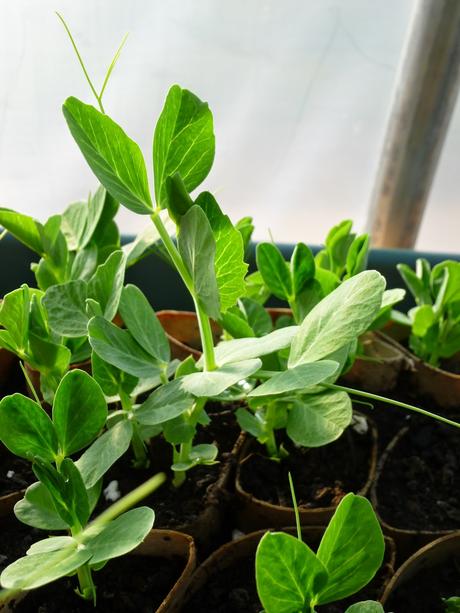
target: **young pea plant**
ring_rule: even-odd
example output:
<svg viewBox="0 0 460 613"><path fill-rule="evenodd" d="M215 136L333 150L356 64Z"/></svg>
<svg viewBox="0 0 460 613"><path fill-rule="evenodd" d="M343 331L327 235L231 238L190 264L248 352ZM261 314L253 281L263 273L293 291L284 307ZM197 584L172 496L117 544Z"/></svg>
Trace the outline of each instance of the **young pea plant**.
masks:
<svg viewBox="0 0 460 613"><path fill-rule="evenodd" d="M460 597L456 596L455 596L448 598L444 599L445 609L446 613L459 613L460 611Z"/></svg>
<svg viewBox="0 0 460 613"><path fill-rule="evenodd" d="M460 351L460 262L447 260L438 264L431 269L429 262L423 258L416 261L415 271L405 264L399 264L398 269L403 279L416 302L416 306L405 315L397 312L393 312L393 318L398 322L410 327L409 345L412 351L423 360L434 366L439 366L442 359L448 358Z"/></svg>
<svg viewBox="0 0 460 613"><path fill-rule="evenodd" d="M48 537L33 544L27 551L25 556L20 558L4 569L0 576L0 584L4 589L0 591L0 606L17 597L20 592L38 588L68 576L77 575L79 586L76 593L86 600L92 600L95 607L97 599L96 587L93 582L92 572L101 569L109 560L125 555L137 547L146 537L152 528L155 516L153 510L147 507L130 508L155 491L165 481L165 474L159 473L121 499L77 532L70 531L69 535Z"/></svg>
<svg viewBox="0 0 460 613"><path fill-rule="evenodd" d="M107 420L107 406L101 387L85 371L73 370L65 375L57 388L50 417L38 403L18 393L3 398L0 403L0 440L14 454L30 461L38 481L27 488L24 498L15 505L15 516L25 524L44 530L66 530L70 536L56 537L34 544L27 555L5 569L0 579L4 588L31 589L77 570L80 594L83 598L95 600L95 588L92 578L92 568L97 568L108 559L121 555L137 545L150 529L153 522L153 511L136 509L121 516L110 526L103 521L94 529L87 529L89 518L95 507L101 491L102 477L111 465L126 451L130 441L121 423L98 437ZM47 567L49 561L50 568L36 577L33 570L42 563ZM87 447L78 461L74 462L70 457Z"/></svg>
<svg viewBox="0 0 460 613"><path fill-rule="evenodd" d="M372 507L367 499L350 493L342 499L326 529L316 553L303 541L300 523L297 518L297 537L281 532L267 532L262 538L257 549L255 562L257 591L265 613L290 613L315 612L318 606L342 600L355 594L370 582L382 564L385 546L381 529ZM345 613L379 613L384 611L378 603L367 601L351 605ZM297 512L297 506L293 495L294 507Z"/></svg>
<svg viewBox="0 0 460 613"><path fill-rule="evenodd" d="M285 368L277 371L260 370L256 376L266 381L249 392L248 397L250 411L242 408L236 412L240 426L264 444L269 457L282 459L284 451L277 445L276 430L283 429L295 444L307 447L322 446L339 438L352 419L352 407L349 394L358 395L370 400L378 400L427 415L460 428L458 423L425 411L413 406L334 383L339 376L357 339L369 326L381 310L386 280L376 271L365 271L345 281L313 308L299 327L282 328L278 333L293 331L289 351L283 351L287 358ZM233 340L218 346L216 353L224 350L225 345L233 347L244 344L245 340ZM246 339L260 342L274 334L258 339Z"/></svg>

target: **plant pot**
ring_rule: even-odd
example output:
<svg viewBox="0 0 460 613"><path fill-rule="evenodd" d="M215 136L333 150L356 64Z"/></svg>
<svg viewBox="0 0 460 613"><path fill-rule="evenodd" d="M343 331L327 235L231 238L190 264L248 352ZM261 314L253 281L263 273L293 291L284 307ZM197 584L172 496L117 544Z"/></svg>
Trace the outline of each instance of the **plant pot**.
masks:
<svg viewBox="0 0 460 613"><path fill-rule="evenodd" d="M405 355L409 366L405 371L406 385L412 395L421 401L434 402L439 408L447 410L456 410L457 416L460 410L460 352L445 362L450 362L456 372L452 372L433 366L422 360L410 351L403 343L407 343L409 332L408 328L394 324L385 329L387 335L391 338L393 345Z"/></svg>
<svg viewBox="0 0 460 613"><path fill-rule="evenodd" d="M381 602L385 606L385 610L390 610L396 613L405 613L409 611L417 611L417 613L443 613L446 609L441 599L441 595L444 597L459 596L460 576L460 531L446 536L442 537L420 549L405 562L397 571L385 589ZM452 560L457 560L456 566Z"/></svg>
<svg viewBox="0 0 460 613"><path fill-rule="evenodd" d="M316 450L310 450L290 467L286 465L286 460L277 463L260 454L261 449L253 438L247 440L242 449L237 470L235 487L238 507L236 513L237 527L246 532L267 528L279 528L295 524L295 514L290 502L287 471L291 471L297 496L301 525L325 525L332 516L337 505L346 493L352 490L361 495L366 495L372 484L375 475L377 460L377 431L371 420L367 419L369 426L367 434L359 435L348 429L339 440ZM359 459L355 458L355 466L362 466L362 474L353 487L340 486L335 476L314 485L319 495L316 503L302 503L303 491L310 495L310 479L317 478L308 476L316 474L316 467L326 466L329 458L337 459L337 463L344 467L350 464L350 452L359 440L355 436L366 436L366 443L358 448ZM251 492L247 486L248 474L253 481L260 479L260 488L265 494L269 484L271 491L277 490L282 482L284 491L283 497L286 503L270 502ZM305 467L307 478L296 476L296 466ZM342 461L338 456L339 450L345 456ZM323 505L322 499L328 500ZM308 454L311 454L309 462Z"/></svg>
<svg viewBox="0 0 460 613"><path fill-rule="evenodd" d="M357 358L350 370L342 376L342 381L351 386L374 393L386 393L392 391L397 385L401 372L410 367L411 363L406 354L390 339L380 332L367 332L360 339L364 352L365 358Z"/></svg>
<svg viewBox="0 0 460 613"><path fill-rule="evenodd" d="M156 313L159 320L165 331L170 344L172 357L176 359L182 360L191 355L196 359L201 358L201 340L196 313L185 311L163 310ZM215 343L218 341L222 332L220 326L211 320L211 327Z"/></svg>
<svg viewBox="0 0 460 613"><path fill-rule="evenodd" d="M225 601L228 605L225 611L232 612L260 610L261 606L258 602L255 583L254 559L258 543L266 531L262 530L249 534L232 542L225 544L216 551L202 564L198 568L194 574L177 611L193 611L198 613L217 610L218 606ZM385 538L386 550L384 563L378 577L380 583L374 596L379 597L392 577L395 557L395 546L391 539ZM302 528L303 540L316 550L318 546L325 529L322 525ZM295 536L297 531L293 528L285 528L284 531ZM360 600L359 593L352 600ZM220 578L222 582L221 586L216 585Z"/></svg>
<svg viewBox="0 0 460 613"><path fill-rule="evenodd" d="M154 529L149 533L144 541L132 552L125 557L134 565L136 556L143 556L144 569L148 558L157 558L182 562L182 570L168 593L155 609L152 605L151 613L172 613L177 610L176 604L183 596L196 565L196 555L193 539L189 536L173 531ZM5 612L22 610L21 601L25 604L43 590L47 592L51 588L47 586L21 595L14 603L10 602L8 606L0 609ZM131 591L135 595L137 579L134 571L131 577L133 586ZM117 560L108 562L108 570L116 564ZM96 574L96 582L101 575L101 571ZM134 611L141 609L128 608L127 611ZM104 611L110 610L106 602ZM32 609L26 608L27 611L43 609ZM97 610L101 610L98 603ZM84 611L88 609L81 607ZM122 610L120 607L115 610Z"/></svg>
<svg viewBox="0 0 460 613"><path fill-rule="evenodd" d="M421 428L403 428L394 438L388 446L378 464L376 478L371 493L371 499L385 533L394 539L402 559L406 558L420 547L444 535L451 533L460 528L460 517L459 506L454 498L459 490L456 483L457 473L455 462L456 457L460 463L459 444L455 445L448 437L460 437L452 428L435 426L431 422ZM449 479L453 479L451 488L444 492L443 486ZM429 527L444 525L447 527Z"/></svg>

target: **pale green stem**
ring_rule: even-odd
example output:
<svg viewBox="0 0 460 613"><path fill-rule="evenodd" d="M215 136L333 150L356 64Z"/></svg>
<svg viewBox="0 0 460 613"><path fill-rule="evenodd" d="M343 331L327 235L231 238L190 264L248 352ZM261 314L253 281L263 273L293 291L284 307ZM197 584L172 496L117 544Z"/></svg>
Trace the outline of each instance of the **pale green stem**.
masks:
<svg viewBox="0 0 460 613"><path fill-rule="evenodd" d="M266 409L264 429L264 433L267 437L267 440L265 442L265 446L269 457L274 458L278 458L279 456L274 429L273 430L272 424L274 420L273 417L273 411L277 409L269 404Z"/></svg>
<svg viewBox="0 0 460 613"><path fill-rule="evenodd" d="M0 240L1 240L8 234L8 230L6 229L4 229L0 234Z"/></svg>
<svg viewBox="0 0 460 613"><path fill-rule="evenodd" d="M20 367L24 375L27 384L32 393L37 404L41 406L41 402L39 398L36 390L34 385L33 384L22 361L19 361Z"/></svg>
<svg viewBox="0 0 460 613"><path fill-rule="evenodd" d="M132 432L131 447L135 458L134 465L137 468L145 468L149 466L149 459L147 453L145 444L140 434L138 425L135 420L131 420ZM120 389L119 392L121 402L123 410L130 414L132 409L132 401L129 395Z"/></svg>
<svg viewBox="0 0 460 613"><path fill-rule="evenodd" d="M173 463L184 463L189 461L189 457L193 444L193 436L192 439L184 443L180 444L178 453L175 448L177 447L173 446ZM198 398L195 402L188 416L188 422L195 427L199 418L199 416L206 402L207 398ZM179 487L184 483L186 476L186 470L182 471L174 471L174 475L172 483L175 488Z"/></svg>
<svg viewBox="0 0 460 613"><path fill-rule="evenodd" d="M294 486L291 473L288 471L288 476L291 495L295 516L296 523L297 535L298 540L302 542L302 533L301 528L299 511L297 502L295 492Z"/></svg>
<svg viewBox="0 0 460 613"><path fill-rule="evenodd" d="M86 600L92 600L96 607L96 588L93 581L91 569L87 562L77 569L77 574L79 585L79 592L82 597Z"/></svg>
<svg viewBox="0 0 460 613"><path fill-rule="evenodd" d="M216 367L213 338L209 318L201 306L199 301L195 295L193 281L173 241L165 228L158 210L150 216L169 255L176 269L193 299L197 315L199 326L205 365L205 370L214 370Z"/></svg>
<svg viewBox="0 0 460 613"><path fill-rule="evenodd" d="M444 417L409 404L360 390L358 390L335 384L320 384L325 388L338 390L363 397L399 407L418 413L455 427L460 428L460 423L454 421Z"/></svg>

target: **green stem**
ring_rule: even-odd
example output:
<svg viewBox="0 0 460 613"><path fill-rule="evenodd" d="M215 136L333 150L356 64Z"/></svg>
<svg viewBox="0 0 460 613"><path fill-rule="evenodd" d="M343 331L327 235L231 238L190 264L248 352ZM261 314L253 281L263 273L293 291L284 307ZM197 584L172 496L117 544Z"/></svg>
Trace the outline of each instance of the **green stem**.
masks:
<svg viewBox="0 0 460 613"><path fill-rule="evenodd" d="M205 370L214 370L216 367L213 338L209 318L201 306L199 301L195 295L193 280L181 258L180 254L164 225L159 214L158 208L151 216L153 222L168 253L176 269L193 299L198 320L202 345L205 366Z"/></svg>
<svg viewBox="0 0 460 613"><path fill-rule="evenodd" d="M173 459L174 463L186 463L189 459L190 452L192 448L192 441L188 441L188 442L180 444L178 453L174 448ZM186 470L181 470L179 471L174 471L174 476L172 482L173 486L176 488L180 487L185 481L186 475Z"/></svg>
<svg viewBox="0 0 460 613"><path fill-rule="evenodd" d="M135 460L133 465L137 468L147 468L150 464L145 445L140 434L138 425L134 419L131 419L132 431L131 446ZM131 409L132 411L132 401L129 395L125 393L121 388L119 392L121 402L123 410L127 412L129 416L132 416Z"/></svg>
<svg viewBox="0 0 460 613"><path fill-rule="evenodd" d="M270 404L266 408L265 414L264 425L264 433L266 437L265 445L267 453L271 458L278 458L279 454L274 430L272 426L275 417L274 412L277 409Z"/></svg>
<svg viewBox="0 0 460 613"><path fill-rule="evenodd" d="M91 570L88 563L86 563L77 569L77 573L79 584L79 592L82 597L86 600L92 600L96 607L96 589L93 581L92 574Z"/></svg>
<svg viewBox="0 0 460 613"><path fill-rule="evenodd" d="M32 382L22 361L20 359L19 363L27 384L32 393L37 404L41 406L41 402L39 398L36 390L35 387Z"/></svg>
<svg viewBox="0 0 460 613"><path fill-rule="evenodd" d="M295 516L296 523L297 535L298 540L302 542L302 535L300 519L299 511L297 502L295 492L294 486L291 473L288 471L288 476L291 495Z"/></svg>
<svg viewBox="0 0 460 613"><path fill-rule="evenodd" d="M324 387L330 389L335 389L374 400L389 404L409 410L437 420L439 421L455 427L460 428L460 423L454 421L444 417L409 404L360 390L358 390L335 384L320 384Z"/></svg>

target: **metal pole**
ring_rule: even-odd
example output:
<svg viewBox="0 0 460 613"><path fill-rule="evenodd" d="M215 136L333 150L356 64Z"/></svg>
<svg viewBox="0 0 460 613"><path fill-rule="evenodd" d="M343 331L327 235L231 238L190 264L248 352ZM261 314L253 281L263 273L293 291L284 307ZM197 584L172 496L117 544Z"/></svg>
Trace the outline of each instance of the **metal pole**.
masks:
<svg viewBox="0 0 460 613"><path fill-rule="evenodd" d="M373 246L412 248L415 243L425 207L459 89L460 79L460 0L417 0L397 81L396 89L372 199L368 224L372 237Z"/></svg>

